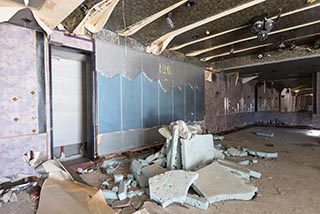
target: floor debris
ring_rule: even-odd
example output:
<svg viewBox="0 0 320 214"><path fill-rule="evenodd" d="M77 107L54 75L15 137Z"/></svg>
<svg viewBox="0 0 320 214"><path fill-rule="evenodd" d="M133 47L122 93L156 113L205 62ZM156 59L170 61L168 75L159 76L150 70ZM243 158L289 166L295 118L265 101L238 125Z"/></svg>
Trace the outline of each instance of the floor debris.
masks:
<svg viewBox="0 0 320 214"><path fill-rule="evenodd" d="M224 140L224 136L222 136L214 135L213 138L214 141L223 141Z"/></svg>
<svg viewBox="0 0 320 214"><path fill-rule="evenodd" d="M248 180L252 177L259 179L261 178L261 173L257 172L241 166L238 164L231 161L225 160L220 160L222 159L218 160L217 160L224 168L240 177L240 178Z"/></svg>
<svg viewBox="0 0 320 214"><path fill-rule="evenodd" d="M45 161L45 163L50 162L50 164L42 164L45 169L49 172L49 176L44 182L42 187L40 200L38 209L36 214L40 214L73 213L94 213L99 214L106 213L111 214L115 213L113 209L107 205L103 195L102 191L95 188L79 182L75 181L73 177L69 174L57 160ZM59 195L59 197L55 196Z"/></svg>
<svg viewBox="0 0 320 214"><path fill-rule="evenodd" d="M276 158L278 157L278 153L275 152L275 153L264 152L258 151L249 150L247 151L250 155L259 157L264 158Z"/></svg>
<svg viewBox="0 0 320 214"><path fill-rule="evenodd" d="M181 150L182 168L185 170L192 170L200 166L201 165L205 165L212 161L214 157L214 149L213 138L211 134L207 134L209 135L195 135L189 140L187 140L181 139Z"/></svg>
<svg viewBox="0 0 320 214"><path fill-rule="evenodd" d="M173 170L160 175L158 175L149 179L149 184L150 198L156 201L162 205L162 207L166 207L172 203L177 202L184 203L186 198L187 194L189 188L192 184L198 177L198 173L194 172L189 172L181 170Z"/></svg>
<svg viewBox="0 0 320 214"><path fill-rule="evenodd" d="M127 197L127 186L125 182L123 181L121 181L119 185L118 196L119 200L125 200Z"/></svg>
<svg viewBox="0 0 320 214"><path fill-rule="evenodd" d="M199 195L193 194L187 194L187 196L185 202L187 204L201 209L205 210L207 209L209 205L209 201L206 198L202 197L197 196Z"/></svg>
<svg viewBox="0 0 320 214"><path fill-rule="evenodd" d="M256 132L256 135L259 136L273 138L274 137L274 133L266 132Z"/></svg>
<svg viewBox="0 0 320 214"><path fill-rule="evenodd" d="M245 183L244 181L225 169L225 168L218 163L214 161L213 163L197 171L199 173L199 177L192 186L195 191L199 194L203 196L208 199L211 204L219 201L228 200L249 200L258 192L258 188L250 184Z"/></svg>

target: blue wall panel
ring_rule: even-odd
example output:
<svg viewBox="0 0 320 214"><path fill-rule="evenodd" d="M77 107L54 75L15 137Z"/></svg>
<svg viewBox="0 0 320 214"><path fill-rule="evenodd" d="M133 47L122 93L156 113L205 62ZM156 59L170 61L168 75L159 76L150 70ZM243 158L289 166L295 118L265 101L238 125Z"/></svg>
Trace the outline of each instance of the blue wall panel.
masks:
<svg viewBox="0 0 320 214"><path fill-rule="evenodd" d="M116 76L110 79L105 77L100 72L96 72L98 73L98 115L99 133L112 132L121 130L121 124L120 99L120 75L116 75Z"/></svg>
<svg viewBox="0 0 320 214"><path fill-rule="evenodd" d="M145 75L142 75L142 79L143 97L143 128L147 128L159 125L158 122L158 82L156 81L151 81L146 78Z"/></svg>
<svg viewBox="0 0 320 214"><path fill-rule="evenodd" d="M185 92L186 100L185 106L186 104L186 112L185 119L186 117L186 122L189 121L194 121L195 119L195 100L194 89L187 84L185 86Z"/></svg>
<svg viewBox="0 0 320 214"><path fill-rule="evenodd" d="M184 113L185 109L184 100L184 87L177 87L173 89L174 103L174 121L179 120L184 120Z"/></svg>
<svg viewBox="0 0 320 214"><path fill-rule="evenodd" d="M169 125L172 121L172 91L166 92L165 92L160 88L159 92L160 100L160 125Z"/></svg>
<svg viewBox="0 0 320 214"><path fill-rule="evenodd" d="M141 95L141 77L142 73L140 73L134 80L130 80L124 77L122 77L122 98L123 120L123 130L135 129L142 128L141 103L142 96Z"/></svg>

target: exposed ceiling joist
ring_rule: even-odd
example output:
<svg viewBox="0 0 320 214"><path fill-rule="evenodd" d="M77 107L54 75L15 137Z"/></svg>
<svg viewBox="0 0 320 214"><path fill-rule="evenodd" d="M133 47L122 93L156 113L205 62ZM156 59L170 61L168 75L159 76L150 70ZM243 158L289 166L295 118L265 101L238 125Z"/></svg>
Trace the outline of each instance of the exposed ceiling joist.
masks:
<svg viewBox="0 0 320 214"><path fill-rule="evenodd" d="M245 52L251 50L258 49L260 48L269 46L273 44L274 43L267 43L269 44L260 45L252 47L242 49L234 51L233 53L227 52L220 54L206 57L199 59L204 62L220 57L226 56L232 54L240 53ZM320 35L320 33L314 33L309 35L297 37L285 40L283 42L295 41L297 40L304 39L310 37L312 37Z"/></svg>
<svg viewBox="0 0 320 214"><path fill-rule="evenodd" d="M159 11L159 12L152 15L136 23L129 26L123 30L119 32L119 35L124 36L130 36L134 34L147 25L161 17L167 14L178 7L187 2L189 0L184 0L180 1L163 10Z"/></svg>
<svg viewBox="0 0 320 214"><path fill-rule="evenodd" d="M239 53L244 52L251 50L258 49L264 47L270 46L274 44L272 43L267 43L269 44L265 44L252 47L242 49L234 51L233 53L227 52L220 54L207 57L203 58L199 59L204 62L220 57L227 56L227 55Z"/></svg>
<svg viewBox="0 0 320 214"><path fill-rule="evenodd" d="M152 53L156 55L157 55L161 54L173 39L177 36L188 31L221 18L226 16L240 11L256 5L265 1L267 0L254 0L231 9L227 10L215 15L202 20L186 26L179 29L173 31L162 36L153 42L148 46L147 46L146 50L148 53Z"/></svg>
<svg viewBox="0 0 320 214"><path fill-rule="evenodd" d="M250 26L251 25L246 25L231 29L221 32L208 36L192 41L175 46L169 49L172 50L178 50L191 45L201 42L218 37L235 31L243 29ZM316 3L316 4L309 5L309 6L298 9L281 14L280 17L285 17L291 15L308 10L315 8L320 6L320 3ZM271 18L271 19L275 19L278 17L276 16L272 17Z"/></svg>
<svg viewBox="0 0 320 214"><path fill-rule="evenodd" d="M188 56L197 56L213 50L219 49L220 48L225 47L239 43L256 39L256 36L253 36L249 37L234 41L219 45L204 49L193 51L186 54ZM270 32L269 35L269 36L273 35L287 31L294 30L300 28L306 27L312 25L314 25L320 23L320 19L316 21L310 22L303 24L290 27L282 29L275 31Z"/></svg>
<svg viewBox="0 0 320 214"><path fill-rule="evenodd" d="M90 31L92 33L96 33L102 30L102 29L108 20L115 7L119 1L120 0L103 0L92 7L88 12L84 18L76 28L73 32L74 34L81 35L86 35L86 30Z"/></svg>

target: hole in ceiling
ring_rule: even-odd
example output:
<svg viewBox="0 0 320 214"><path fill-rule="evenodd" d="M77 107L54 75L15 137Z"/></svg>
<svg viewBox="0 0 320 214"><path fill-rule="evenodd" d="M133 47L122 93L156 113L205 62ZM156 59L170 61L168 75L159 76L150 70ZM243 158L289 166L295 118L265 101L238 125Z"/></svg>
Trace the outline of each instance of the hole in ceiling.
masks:
<svg viewBox="0 0 320 214"><path fill-rule="evenodd" d="M188 1L184 4L188 7L192 7L195 3L194 1Z"/></svg>

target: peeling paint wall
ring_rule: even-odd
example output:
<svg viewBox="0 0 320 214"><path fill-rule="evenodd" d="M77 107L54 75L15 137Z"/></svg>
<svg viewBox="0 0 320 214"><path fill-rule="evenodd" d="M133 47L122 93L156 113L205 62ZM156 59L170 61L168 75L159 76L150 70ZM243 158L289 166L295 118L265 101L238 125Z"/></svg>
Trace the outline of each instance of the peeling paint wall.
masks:
<svg viewBox="0 0 320 214"><path fill-rule="evenodd" d="M252 81L243 85L241 81L237 81L237 76L228 74L230 75L223 76L226 74L220 73L218 74L214 74L213 80L212 82L206 81L205 84L205 123L207 128L209 132L216 132L228 130L232 129L236 127L240 127L251 124L255 122L254 114L255 104L255 95L254 93L256 81Z"/></svg>
<svg viewBox="0 0 320 214"><path fill-rule="evenodd" d="M96 64L98 84L98 153L100 155L119 151L141 146L158 141L165 141L157 132L157 127L163 125L167 125L174 120L196 121L203 120L204 114L204 77L203 68L190 64L159 56L155 56L138 51L131 48L114 44L97 39L96 42Z"/></svg>
<svg viewBox="0 0 320 214"><path fill-rule="evenodd" d="M17 173L28 172L29 169L27 164L23 162L22 154L30 150L40 151L47 155L47 149L45 123L46 117L42 115L45 111L43 80L38 72L44 72L39 64L39 60L43 60L43 58L39 59L36 38L36 31L8 24L0 24L0 47L1 51L0 58L0 122L1 126L0 133L0 177L3 175L13 175Z"/></svg>
<svg viewBox="0 0 320 214"><path fill-rule="evenodd" d="M258 84L258 111L273 111L278 112L280 111L279 106L279 96L280 96L278 91L274 88L273 87L271 83L260 83L262 84Z"/></svg>

